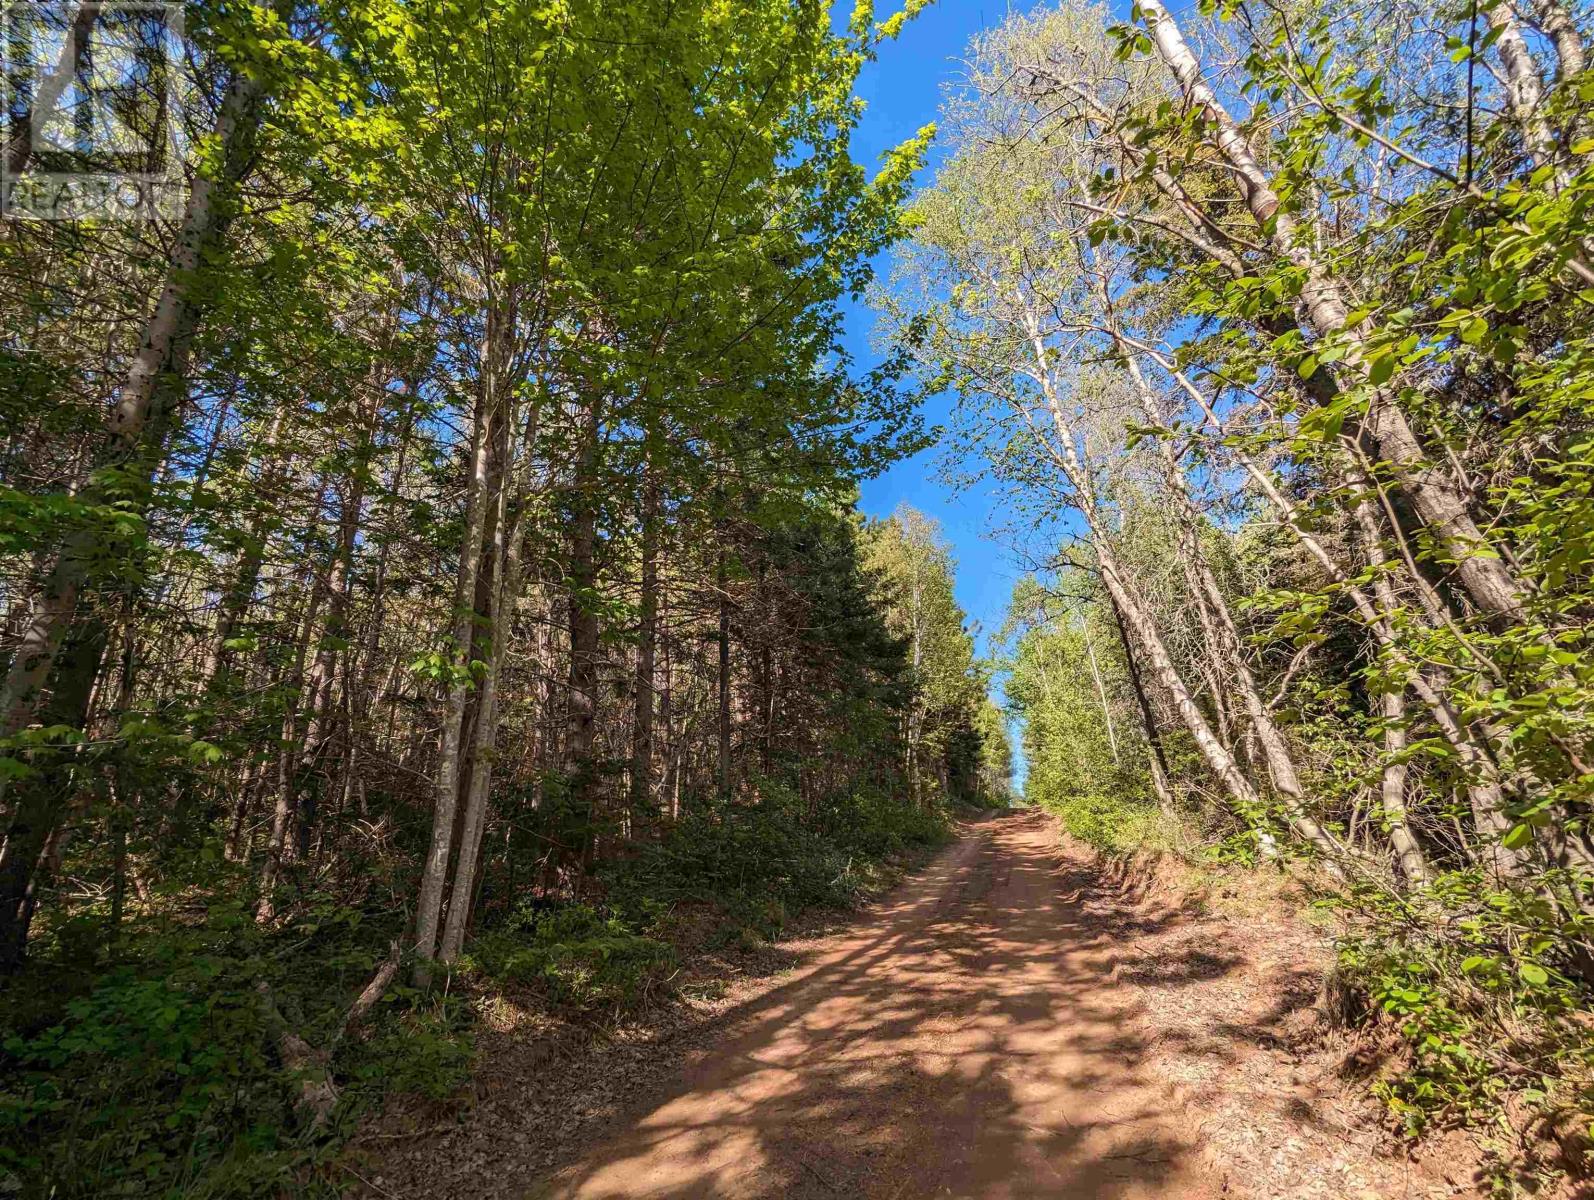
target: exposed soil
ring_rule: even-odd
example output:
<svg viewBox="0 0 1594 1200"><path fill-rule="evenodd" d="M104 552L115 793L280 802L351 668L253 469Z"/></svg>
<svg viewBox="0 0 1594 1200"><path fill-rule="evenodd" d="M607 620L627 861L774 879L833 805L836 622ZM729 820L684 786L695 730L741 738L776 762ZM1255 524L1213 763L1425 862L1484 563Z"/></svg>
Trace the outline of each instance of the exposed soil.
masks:
<svg viewBox="0 0 1594 1200"><path fill-rule="evenodd" d="M1344 1060L1313 1035L1313 1005L1326 956L1321 937L1281 916L1188 904L1185 896L1125 879L1061 842L1054 822L1031 811L974 822L930 865L842 931L785 944L720 995L700 995L597 1047L571 1051L512 1018L487 1047L480 1101L458 1122L424 1111L390 1114L358 1140L348 1163L351 1196L560 1198L949 1197L1011 1198L1435 1197L1478 1193L1458 1159L1450 1173L1402 1159L1336 1069Z"/></svg>

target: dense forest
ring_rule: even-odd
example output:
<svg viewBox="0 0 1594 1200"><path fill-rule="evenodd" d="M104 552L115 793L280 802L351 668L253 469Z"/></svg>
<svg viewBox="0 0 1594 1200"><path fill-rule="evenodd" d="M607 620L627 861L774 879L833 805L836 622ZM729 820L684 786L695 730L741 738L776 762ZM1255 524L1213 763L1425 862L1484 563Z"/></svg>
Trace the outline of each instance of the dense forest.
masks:
<svg viewBox="0 0 1594 1200"><path fill-rule="evenodd" d="M1127 14L1077 3L1041 6L978 38L945 107L946 160L914 207L914 235L878 296L888 334L930 382L962 397L958 452L978 461L1037 569L1015 591L1007 629L1011 702L1024 718L1029 798L1060 810L1073 832L1107 847L1158 845L1198 857L1266 863L1304 854L1330 883L1345 979L1410 1042L1407 1066L1376 1085L1409 1129L1498 1113L1504 1096L1585 1130L1591 1100L1586 1012L1594 972L1591 801L1590 354L1594 293L1590 100L1581 15L1554 1L1355 6L1207 0L1187 13L1139 0Z"/></svg>
<svg viewBox="0 0 1594 1200"><path fill-rule="evenodd" d="M838 33L824 5L410 3L191 6L180 108L185 200L169 220L5 221L0 551L5 559L0 964L8 978L3 1174L32 1195L178 1194L257 1194L329 1122L343 1092L452 1086L463 1016L433 997L483 930L476 968L534 975L594 1003L638 984L670 951L652 926L677 899L711 899L766 933L801 905L843 901L874 859L941 835L948 802L987 803L1004 795L1006 742L954 602L947 552L921 517L867 523L855 511L856 480L923 442L893 369L856 370L839 346L837 303L866 285L870 258L902 234L905 194L926 139L908 141L872 176L849 157L853 77L890 32L861 12ZM142 20L90 4L56 15L70 32L24 101ZM170 85L147 61L117 84L121 119L156 122ZM13 177L52 149L14 104L6 154Z"/></svg>
<svg viewBox="0 0 1594 1200"><path fill-rule="evenodd" d="M1594 705L1594 124L1584 13L1557 0L1334 6L1306 0L1038 4L979 35L948 87L942 117L866 167L855 160L859 77L928 5L884 15L811 1L278 0L130 8L84 0L10 18L0 257L0 995L0 1191L26 1196L263 1195L329 1188L339 1136L389 1096L449 1097L469 1075L483 992L512 982L564 1010L613 1012L663 992L703 912L718 944L772 938L802 910L847 905L949 833L955 811L1009 803L1008 719L1021 722L1027 798L1109 854L1151 848L1220 869L1301 873L1333 916L1340 1018L1393 1030L1404 1048L1371 1085L1409 1135L1456 1123L1592 1128ZM962 481L982 480L1029 571L988 662L954 593L955 550L922 512L864 515L860 483L936 444ZM101 115L146 141L173 194L126 213L19 214L18 180L128 169L95 139ZM866 297L879 319L877 359L849 355L845 311ZM919 401L954 397L948 428L926 428Z"/></svg>

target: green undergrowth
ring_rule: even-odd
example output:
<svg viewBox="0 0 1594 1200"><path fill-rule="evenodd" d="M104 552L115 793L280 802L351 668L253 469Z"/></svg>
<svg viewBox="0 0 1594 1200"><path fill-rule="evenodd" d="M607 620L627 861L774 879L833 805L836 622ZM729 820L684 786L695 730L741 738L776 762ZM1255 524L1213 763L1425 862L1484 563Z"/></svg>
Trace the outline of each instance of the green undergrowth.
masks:
<svg viewBox="0 0 1594 1200"><path fill-rule="evenodd" d="M465 1079L471 1061L469 1015L459 1000L392 987L355 1037L336 1037L344 1015L401 929L392 912L314 901L277 930L258 929L243 904L182 894L160 897L111 941L86 935L101 926L91 912L51 931L35 945L29 967L0 994L0 1197L220 1197L332 1192L317 1170L328 1149L357 1114L393 1090L445 1096ZM296 1106L303 1080L284 1068L279 1049L283 1031L294 1033L321 1055L340 1092L330 1122L320 1127Z"/></svg>
<svg viewBox="0 0 1594 1200"><path fill-rule="evenodd" d="M1188 854L1193 844L1191 832L1177 818L1163 812L1154 804L1134 794L1122 795L1083 792L1036 796L1036 804L1056 816L1070 835L1106 853L1125 854L1140 851L1161 851Z"/></svg>
<svg viewBox="0 0 1594 1200"><path fill-rule="evenodd" d="M759 807L726 806L690 814L659 840L638 847L630 857L604 867L593 899L580 903L518 907L477 936L464 964L480 985L533 985L552 1006L577 1011L613 1011L655 998L686 956L700 950L749 948L778 937L793 919L814 909L848 909L898 876L895 864L902 855L943 843L951 834L946 816L938 809L910 809L862 795L828 813L801 813L793 799L772 789ZM828 832L816 832L810 823L817 818Z"/></svg>
<svg viewBox="0 0 1594 1200"><path fill-rule="evenodd" d="M343 1016L406 927L406 913L392 904L308 894L278 928L260 929L241 897L251 896L251 878L215 856L181 888L154 897L109 937L107 914L92 906L39 932L27 968L0 991L0 1199L46 1200L337 1195L341 1186L334 1150L362 1113L397 1096L449 1101L472 1074L479 996L507 987L540 995L549 1008L598 1020L661 996L684 959L705 948L748 946L775 937L795 917L814 908L845 908L892 877L894 862L949 835L946 816L865 795L826 810L774 792L758 807L729 806L694 814L593 879L581 902L520 899L505 911L488 911L456 974L424 992L408 986L408 964L360 1028L340 1037ZM305 1080L285 1069L279 1050L284 1030L304 1039L338 1088L338 1106L321 1126L295 1105Z"/></svg>
<svg viewBox="0 0 1594 1200"><path fill-rule="evenodd" d="M776 935L791 917L812 908L845 908L855 903L875 883L878 864L913 847L941 844L950 834L947 819L940 810L912 809L890 800L866 795L805 821L794 801L744 809L735 806L688 816L664 839L641 848L636 855L607 869L605 880L611 905L630 922L646 922L662 910L683 902L710 904L722 912L728 921L767 937Z"/></svg>
<svg viewBox="0 0 1594 1200"><path fill-rule="evenodd" d="M1493 887L1474 870L1444 873L1426 889L1399 895L1382 888L1358 887L1332 899L1347 929L1339 941L1339 975L1361 1002L1351 1012L1351 1024L1398 1035L1395 1050L1372 1083L1396 1123L1413 1139L1439 1128L1462 1126L1477 1129L1489 1146L1497 1195L1535 1194L1561 1174L1588 1177L1594 1119L1594 1030L1587 1019L1594 993L1589 984L1590 963L1568 959L1563 950L1587 940L1587 918L1555 903L1553 880L1538 893Z"/></svg>
<svg viewBox="0 0 1594 1200"><path fill-rule="evenodd" d="M553 1005L583 1010L628 1005L647 997L674 967L678 958L673 946L657 938L638 933L617 916L608 916L588 904L574 904L551 910L522 909L498 927L479 935L460 964L464 971L489 983L537 985Z"/></svg>

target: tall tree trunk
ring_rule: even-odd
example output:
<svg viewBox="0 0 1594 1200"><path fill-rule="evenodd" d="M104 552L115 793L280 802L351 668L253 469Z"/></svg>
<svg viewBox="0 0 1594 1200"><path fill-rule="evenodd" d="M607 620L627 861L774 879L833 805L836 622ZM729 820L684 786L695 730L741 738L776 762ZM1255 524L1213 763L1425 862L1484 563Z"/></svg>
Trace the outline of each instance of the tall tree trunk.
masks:
<svg viewBox="0 0 1594 1200"><path fill-rule="evenodd" d="M659 724L664 733L665 745L663 749L664 765L661 792L661 809L666 807L672 824L679 819L680 811L679 796L681 740L675 729L673 664L667 619L661 617L665 634L663 642L663 680L659 696Z"/></svg>
<svg viewBox="0 0 1594 1200"><path fill-rule="evenodd" d="M1434 719L1461 764L1476 827L1486 847L1490 863L1498 878L1508 879L1521 873L1524 856L1499 844L1511 824L1504 811L1503 790L1499 774L1489 754L1475 742L1444 692L1443 682L1432 679L1418 663L1414 663L1396 638L1391 618L1399 608L1385 572L1374 577L1380 600L1377 606L1346 569L1303 524L1295 506L1274 478L1241 449L1234 449L1235 458L1260 494L1275 508L1287 527L1333 582L1340 586L1388 658L1407 672L1408 681ZM1143 343L1127 339L1133 348L1157 363L1199 407L1214 432L1223 437L1225 430L1210 400L1173 361ZM1363 504L1352 509L1359 523L1373 518L1369 500L1364 491ZM1373 543L1379 541L1374 524Z"/></svg>
<svg viewBox="0 0 1594 1200"><path fill-rule="evenodd" d="M316 572L310 584L291 666L279 689L287 698L287 708L283 718L276 751L276 787L271 830L259 879L259 895L255 914L257 923L267 924L275 918L275 889L284 863L292 861L297 846L289 838L296 811L297 793L294 775L298 759L300 713L310 646L326 596L325 579ZM317 513L324 494L324 489L318 489Z"/></svg>
<svg viewBox="0 0 1594 1200"><path fill-rule="evenodd" d="M1091 637L1087 626L1084 631L1087 656L1103 716L1108 738L1110 752L1115 766L1121 765L1121 760L1113 717Z"/></svg>
<svg viewBox="0 0 1594 1200"><path fill-rule="evenodd" d="M923 648L923 603L922 564L920 549L909 541L906 548L912 565L912 582L909 588L911 645L911 663L915 684L908 701L906 737L910 800L914 805L922 805L923 797L921 749L923 737L923 709L925 688L922 676L924 655Z"/></svg>
<svg viewBox="0 0 1594 1200"><path fill-rule="evenodd" d="M1543 116L1543 83L1524 38L1515 12L1509 0L1483 5L1504 73L1506 109L1511 118L1521 129L1524 140L1535 166L1554 164L1558 155L1555 137Z"/></svg>
<svg viewBox="0 0 1594 1200"><path fill-rule="evenodd" d="M586 813L590 829L582 848L583 865L590 865L598 847L601 798L593 752L596 735L600 628L595 608L597 580L597 533L601 456L600 432L601 428L600 402L594 397L583 414L578 458L570 489L569 567L567 579L569 656L564 764L575 808Z"/></svg>
<svg viewBox="0 0 1594 1200"><path fill-rule="evenodd" d="M1306 799L1293 758L1264 701L1244 652L1242 639L1227 600L1199 540L1200 517L1191 498L1187 482L1170 440L1157 438L1167 488L1181 532L1180 545L1191 579L1217 628L1215 638L1224 658L1232 664L1235 684L1248 721L1257 738L1270 781L1297 832L1332 861L1342 847L1306 810ZM1114 348L1129 374L1148 421L1161 427L1166 417L1136 358L1113 327Z"/></svg>
<svg viewBox="0 0 1594 1200"><path fill-rule="evenodd" d="M1208 136L1230 166L1244 200L1275 255L1303 271L1301 302L1311 328L1320 337L1336 337L1347 346L1342 367L1350 382L1368 389L1367 428L1413 507L1455 564L1458 579L1480 611L1513 624L1525 618L1519 585L1502 559L1493 552L1470 512L1466 497L1444 469L1432 463L1398 405L1396 391L1387 385L1372 385L1362 337L1346 323L1349 309L1340 285L1316 259L1293 218L1284 208L1243 132L1207 82L1176 21L1160 0L1143 0L1137 5L1157 50L1189 102L1204 112L1211 130Z"/></svg>
<svg viewBox="0 0 1594 1200"><path fill-rule="evenodd" d="M1557 56L1556 80L1560 81L1576 76L1584 70L1586 54L1582 38L1567 8L1558 0L1530 0L1533 21L1551 41Z"/></svg>
<svg viewBox="0 0 1594 1200"><path fill-rule="evenodd" d="M1467 736L1458 716L1418 665L1406 664L1404 652L1399 650L1393 623L1400 606L1387 569L1380 526L1367 490L1363 488L1352 510L1365 558L1374 572L1373 585L1379 609L1368 624L1389 659L1408 666L1410 683L1424 701L1463 766L1475 830L1483 848L1484 860L1498 881L1518 877L1526 864L1523 853L1502 845L1512 823L1505 813L1503 789L1495 765ZM1372 612L1372 606L1358 588L1352 601Z"/></svg>
<svg viewBox="0 0 1594 1200"><path fill-rule="evenodd" d="M1130 680L1142 721L1149 752L1149 761L1154 790L1163 812L1172 812L1174 799L1171 783L1172 773L1167 761L1157 720L1145 690L1135 651L1128 636L1122 613L1115 598L1109 592L1108 597Z"/></svg>
<svg viewBox="0 0 1594 1200"><path fill-rule="evenodd" d="M343 480L336 540L326 572L326 612L320 639L309 676L307 723L294 779L295 788L308 786L336 733L337 709L334 703L334 691L339 672L349 659L350 637L349 619L355 551L362 525L370 456L387 396L387 364L375 363L367 378L367 396L357 415L357 428L353 433L356 461ZM312 804L298 806L300 818L296 829L297 857L306 858L312 825Z"/></svg>
<svg viewBox="0 0 1594 1200"><path fill-rule="evenodd" d="M641 527L638 650L634 689L634 718L631 760L630 803L634 820L652 819L656 811L653 795L654 725L657 701L656 660L659 579L660 499L656 465L650 456L643 469Z"/></svg>
<svg viewBox="0 0 1594 1200"><path fill-rule="evenodd" d="M435 780L432 830L418 891L415 925L416 985L424 987L430 983L430 963L436 951L458 807L466 706L472 686L470 663L475 630L474 605L489 503L488 482L492 413L498 398L492 394L492 372L484 367L474 408L463 533L456 580L453 624L445 653L452 676L447 685ZM495 339L492 329L484 336L484 359Z"/></svg>
<svg viewBox="0 0 1594 1200"><path fill-rule="evenodd" d="M230 194L251 166L264 92L260 74L239 69L228 83L213 132L218 151L216 174L196 173L165 281L108 418L95 468L102 476L113 467L124 478L151 480L163 451L170 414L180 395L192 334L198 322L206 285L204 260L224 236L231 215ZM103 623L95 619L74 639L67 632L78 615L80 594L96 573L99 539L89 530L70 535L50 567L30 620L26 623L0 689L0 736L11 736L35 722L53 674L58 674L52 706L65 724L82 725L83 711L64 709L63 698L86 703L105 640ZM33 779L15 803L0 852L0 973L19 965L26 942L34 871L61 815L59 790ZM68 661L58 664L66 641L75 643ZM82 498L93 503L99 488L90 486ZM0 801L5 800L6 782L0 779Z"/></svg>
<svg viewBox="0 0 1594 1200"><path fill-rule="evenodd" d="M1414 834L1409 826L1405 801L1405 790L1408 772L1403 755L1406 748L1405 703L1402 693L1391 688L1381 694L1381 711L1385 724L1383 738L1386 757L1380 784L1383 817L1401 874L1412 886L1423 886L1429 881L1430 873L1426 859Z"/></svg>
<svg viewBox="0 0 1594 1200"><path fill-rule="evenodd" d="M722 803L728 802L732 791L731 768L732 742L731 680L730 671L730 604L728 592L726 551L722 546L718 554L716 576L718 612L717 621L717 783L719 796Z"/></svg>
<svg viewBox="0 0 1594 1200"><path fill-rule="evenodd" d="M524 540L518 478L510 457L509 421L505 421L495 456L494 491L488 523L486 554L491 560L481 573L491 579L491 589L486 598L476 657L483 665L477 701L458 855L439 952L441 962L452 962L462 950L474 900L478 863L485 829L497 740L499 681L520 582L521 546Z"/></svg>
<svg viewBox="0 0 1594 1200"><path fill-rule="evenodd" d="M213 695L226 685L235 653L228 647L246 615L258 584L270 534L271 513L256 510L233 568L232 579L222 594L203 670L206 693ZM262 467L253 489L257 496L275 500L289 476L292 464L292 454L277 455L288 408L280 406L274 413L262 446Z"/></svg>
<svg viewBox="0 0 1594 1200"><path fill-rule="evenodd" d="M1068 418L1054 384L1050 358L1033 311L1025 306L1025 319L1037 369L1034 376L1040 384L1055 431L1054 457L1073 489L1079 508L1087 523L1103 581L1121 617L1146 655L1151 670L1194 740L1201 755L1232 800L1239 815L1253 829L1261 853L1270 857L1277 853L1271 836L1260 822L1263 804L1226 746L1218 738L1179 673L1154 622L1119 563L1097 505L1093 480L1079 457Z"/></svg>

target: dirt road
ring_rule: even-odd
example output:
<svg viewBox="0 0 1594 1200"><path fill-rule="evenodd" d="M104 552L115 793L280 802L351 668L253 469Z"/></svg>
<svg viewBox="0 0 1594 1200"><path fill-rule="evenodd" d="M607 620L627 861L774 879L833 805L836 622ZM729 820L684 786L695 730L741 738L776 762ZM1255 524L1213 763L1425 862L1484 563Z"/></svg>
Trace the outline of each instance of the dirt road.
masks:
<svg viewBox="0 0 1594 1200"><path fill-rule="evenodd" d="M530 1190L538 1198L951 1197L1175 1198L1203 1200L1221 1191L1193 1152L1193 1130L1162 1082L1150 1073L1128 992L1108 979L1116 944L1134 935L1133 915L1111 921L1074 900L1091 882L1082 864L1059 853L1055 828L1039 815L1019 813L978 822L936 861L845 934L825 942L794 977L737 1012L663 1094L641 1097L581 1158Z"/></svg>

